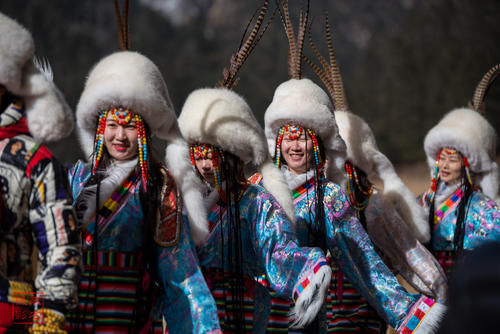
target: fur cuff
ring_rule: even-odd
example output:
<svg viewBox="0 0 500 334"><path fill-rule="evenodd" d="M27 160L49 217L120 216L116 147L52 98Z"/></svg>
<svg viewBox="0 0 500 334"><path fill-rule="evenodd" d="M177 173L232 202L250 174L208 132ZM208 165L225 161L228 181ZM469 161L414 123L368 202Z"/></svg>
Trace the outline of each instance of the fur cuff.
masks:
<svg viewBox="0 0 500 334"><path fill-rule="evenodd" d="M403 322L397 330L398 333L403 334L432 334L436 333L447 309L444 305L434 302L432 299L422 296L415 304L407 315Z"/></svg>
<svg viewBox="0 0 500 334"><path fill-rule="evenodd" d="M312 322L316 317L322 306L325 301L326 296L330 283L332 272L330 267L326 262L322 261L315 266L312 274L299 282L294 290L294 294L295 305L289 315L293 321L292 326L301 328ZM297 294L299 298L295 298Z"/></svg>

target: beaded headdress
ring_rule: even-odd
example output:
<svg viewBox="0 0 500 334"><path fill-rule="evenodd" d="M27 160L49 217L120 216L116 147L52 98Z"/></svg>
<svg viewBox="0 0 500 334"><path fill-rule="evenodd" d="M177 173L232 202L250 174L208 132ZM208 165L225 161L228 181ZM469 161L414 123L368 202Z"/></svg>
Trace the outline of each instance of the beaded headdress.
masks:
<svg viewBox="0 0 500 334"><path fill-rule="evenodd" d="M445 147L438 151L436 158L433 176L431 180L431 185L429 190L426 195L428 203L432 203L433 202L437 188L437 186L439 179L439 163L442 152L449 154L459 154L461 158L463 163L467 181L472 188L474 185L471 177L470 170L470 166L467 157L459 152L455 148Z"/></svg>
<svg viewBox="0 0 500 334"><path fill-rule="evenodd" d="M196 169L196 158L207 159L209 153L213 153L211 159L212 159L213 167L215 171L214 179L216 187L216 190L220 193L222 192L221 185L222 185L221 170L221 164L224 163L224 152L216 146L208 144L194 144L190 146L190 156L193 167Z"/></svg>
<svg viewBox="0 0 500 334"><path fill-rule="evenodd" d="M95 152L93 161L92 174L95 174L102 158L104 143L104 134L106 126L106 121L109 115L118 125L123 126L128 125L133 120L136 122L138 149L138 155L144 190L147 190L148 168L148 143L145 123L143 117L127 109L119 108L116 107L109 110L105 109L100 112L98 117L97 126L94 143L94 152Z"/></svg>
<svg viewBox="0 0 500 334"><path fill-rule="evenodd" d="M307 138L307 134L311 138L313 145L313 150L314 160L316 168L321 168L323 161L321 157L319 144L317 138L315 134L311 129L307 129L301 126L287 124L283 126L279 129L277 138L276 142L275 155L275 163L278 168L281 167L282 162L281 155L281 147L284 136L292 140L297 140L304 134Z"/></svg>

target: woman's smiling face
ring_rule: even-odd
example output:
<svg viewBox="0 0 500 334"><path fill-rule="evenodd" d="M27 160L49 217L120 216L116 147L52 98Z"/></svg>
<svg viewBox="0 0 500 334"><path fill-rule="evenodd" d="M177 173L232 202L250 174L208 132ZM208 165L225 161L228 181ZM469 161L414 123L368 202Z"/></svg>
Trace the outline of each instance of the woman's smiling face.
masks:
<svg viewBox="0 0 500 334"><path fill-rule="evenodd" d="M104 133L104 144L108 152L113 159L120 161L130 160L136 157L138 150L138 145L137 141L138 133L135 118L132 116L127 124L120 124L110 111L106 120L106 125ZM119 113L125 113L121 109L116 112Z"/></svg>
<svg viewBox="0 0 500 334"><path fill-rule="evenodd" d="M298 175L306 172L311 166L313 154L312 150L313 148L313 143L311 138L307 132L302 127L301 129L299 137L296 132L291 134L289 131L285 131L281 145L281 154L291 172Z"/></svg>

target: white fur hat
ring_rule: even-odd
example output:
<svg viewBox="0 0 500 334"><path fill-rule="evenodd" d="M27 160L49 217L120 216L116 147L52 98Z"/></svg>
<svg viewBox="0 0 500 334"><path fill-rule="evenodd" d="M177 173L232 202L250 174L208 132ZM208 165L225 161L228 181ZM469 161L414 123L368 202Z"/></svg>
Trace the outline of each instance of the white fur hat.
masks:
<svg viewBox="0 0 500 334"><path fill-rule="evenodd" d="M427 242L430 238L430 230L423 209L417 202L415 196L405 185L395 171L393 166L389 159L382 153L378 149L375 138L370 128L366 122L358 116L349 112L336 110L335 114L341 137L344 139L347 146L347 159L366 173L369 180L373 183L378 180L383 181L383 196L392 203L398 212L404 219L420 241ZM341 178L334 180L334 182L345 185L347 180L345 174Z"/></svg>
<svg viewBox="0 0 500 334"><path fill-rule="evenodd" d="M206 88L195 90L190 94L185 102L178 120L180 129L183 135L189 143L206 143L214 145L237 156L245 163L251 163L258 167L263 177L263 185L278 201L293 222L295 215L291 195L283 175L274 165L269 157L266 140L262 129L255 118L249 106L242 97L230 90L223 88Z"/></svg>
<svg viewBox="0 0 500 334"><path fill-rule="evenodd" d="M327 177L331 180L337 179L339 176L344 174L344 166L346 146L343 140L340 136L334 114L333 115L331 100L324 90L308 79L291 79L278 86L274 93L273 100L265 112L265 132L271 156L274 157L274 153L278 131L283 125L290 124L300 125L314 131L316 135L320 137L324 146L326 156L329 161L327 172Z"/></svg>
<svg viewBox="0 0 500 334"><path fill-rule="evenodd" d="M29 130L33 137L43 142L51 142L59 140L70 134L74 124L72 112L64 98L50 78L39 70L32 62L34 55L34 42L30 33L24 27L0 12L0 85L5 86L7 90L13 94L22 98L25 104Z"/></svg>
<svg viewBox="0 0 500 334"><path fill-rule="evenodd" d="M153 134L168 142L166 150L166 164L180 190L189 219L193 238L197 244L202 243L208 235L208 230L206 226L206 211L203 204L202 185L192 170L189 155L189 149L179 130L175 114L166 85L160 71L154 63L146 57L136 52L122 51L111 54L104 58L96 64L90 73L79 101L76 112L79 136L83 150L88 158L92 155L94 148L94 138L96 131L98 116L101 110L119 106L125 107L142 116Z"/></svg>
<svg viewBox="0 0 500 334"><path fill-rule="evenodd" d="M437 155L440 149L444 147L453 147L466 156L470 165L474 184L480 186L483 192L498 203L500 198L499 195L499 169L495 160L496 154L496 144L497 136L495 130L492 126L481 114L474 110L469 108L460 108L447 113L427 134L424 140L424 149L426 153L428 164L432 175L434 168Z"/></svg>

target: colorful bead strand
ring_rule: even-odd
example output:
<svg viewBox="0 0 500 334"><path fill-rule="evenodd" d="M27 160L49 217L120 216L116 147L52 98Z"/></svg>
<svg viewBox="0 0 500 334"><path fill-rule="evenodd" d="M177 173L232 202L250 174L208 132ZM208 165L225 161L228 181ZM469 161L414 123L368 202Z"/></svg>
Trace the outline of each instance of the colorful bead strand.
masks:
<svg viewBox="0 0 500 334"><path fill-rule="evenodd" d="M104 133L106 125L106 121L108 114L108 110L102 110L99 115L94 143L94 165L92 169L92 174L94 175L97 169L102 157L102 153L104 144Z"/></svg>
<svg viewBox="0 0 500 334"><path fill-rule="evenodd" d="M137 130L138 152L142 178L144 190L147 191L148 167L148 148L147 137L143 118L139 115L135 115L136 125Z"/></svg>

